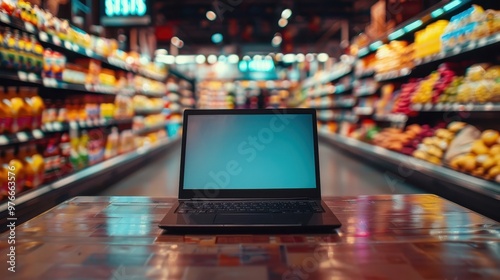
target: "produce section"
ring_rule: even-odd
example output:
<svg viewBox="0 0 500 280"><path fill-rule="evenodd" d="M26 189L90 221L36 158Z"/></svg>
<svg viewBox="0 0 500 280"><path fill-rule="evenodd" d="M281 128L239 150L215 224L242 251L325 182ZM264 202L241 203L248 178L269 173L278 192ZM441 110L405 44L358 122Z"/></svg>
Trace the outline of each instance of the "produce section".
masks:
<svg viewBox="0 0 500 280"><path fill-rule="evenodd" d="M350 56L346 55L330 68L325 68L316 75L327 76L338 67L345 69L355 68L352 74L346 69L345 86L353 86L353 93L344 97L336 95L337 82L318 79L318 83L325 89L321 95L316 94L317 90L311 90L312 81L303 81L301 95L305 100L298 106L316 108L322 133L339 135L343 138L334 137L336 146L347 147L337 141L359 141L408 156L419 162L424 162L441 167L434 172L456 171L479 180L488 181L477 185L488 185L487 195L497 200L500 189L498 132L500 128L497 122L500 99L500 62L496 56L500 42L499 11L486 7L453 1L459 3L454 6L437 6L424 13L419 17L410 19L391 30L380 40L365 43L367 47L354 48ZM352 143L347 150L354 152L357 144ZM345 97L349 106L334 106L343 102ZM447 176L441 176L439 180L448 180Z"/></svg>

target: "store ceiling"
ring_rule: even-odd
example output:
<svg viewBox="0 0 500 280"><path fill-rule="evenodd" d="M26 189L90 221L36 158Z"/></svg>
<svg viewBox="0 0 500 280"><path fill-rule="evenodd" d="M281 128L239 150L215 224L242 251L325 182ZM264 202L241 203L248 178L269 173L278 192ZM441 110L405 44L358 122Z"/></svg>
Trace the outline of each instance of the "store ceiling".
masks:
<svg viewBox="0 0 500 280"><path fill-rule="evenodd" d="M370 7L378 0L220 0L216 1L200 0L184 0L182 1L156 1L154 5L156 26L166 26L173 28L168 32L182 39L185 43L184 48L179 51L183 53L199 52L201 48L210 49L220 48L221 45L232 45L240 47L244 45L259 45L271 47L271 41L276 32L281 32L284 41L280 48L291 48L295 51L300 50L311 52L331 51L324 48L339 46L342 37L340 23L343 19L348 23L349 37L359 34L370 20ZM285 8L289 8L293 11L288 24L284 29L277 25L282 12ZM215 33L221 33L224 37L222 44L216 46L211 40L211 36ZM218 15L217 20L209 21L206 16L206 12L212 10ZM158 47L169 47L169 41L165 39L158 42ZM219 6L219 12L213 5Z"/></svg>

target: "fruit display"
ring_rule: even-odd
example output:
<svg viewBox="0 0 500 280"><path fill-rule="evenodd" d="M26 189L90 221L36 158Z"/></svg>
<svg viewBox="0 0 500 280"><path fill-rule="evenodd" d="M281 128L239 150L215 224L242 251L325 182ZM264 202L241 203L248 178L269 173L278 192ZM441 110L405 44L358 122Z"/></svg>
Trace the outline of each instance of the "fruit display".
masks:
<svg viewBox="0 0 500 280"><path fill-rule="evenodd" d="M412 97L414 93L418 88L421 84L416 80L412 79L407 83L402 85L400 91L394 95L395 101L392 110L393 113L398 113L402 114L409 115L413 112L410 107L412 101Z"/></svg>
<svg viewBox="0 0 500 280"><path fill-rule="evenodd" d="M489 180L494 180L500 183L500 133L495 130L486 130L479 134L479 137L477 131L473 135L478 137L471 141L471 137L466 145L461 145L461 150L449 156L449 160L448 163L450 167L456 170Z"/></svg>
<svg viewBox="0 0 500 280"><path fill-rule="evenodd" d="M427 125L421 126L417 124L407 126L405 130L396 128L385 128L381 132L374 136L373 142L375 145L406 154L411 154L416 149L422 138L432 136L434 129Z"/></svg>
<svg viewBox="0 0 500 280"><path fill-rule="evenodd" d="M480 5L473 5L470 8L452 17L449 23L445 29L444 33L441 37L442 46L445 51L454 48L455 46L477 40L494 34L500 31L500 19L499 11L491 10L484 10Z"/></svg>
<svg viewBox="0 0 500 280"><path fill-rule="evenodd" d="M488 64L475 64L468 68L466 75L463 81L457 89L457 101L464 103L471 102L475 103L496 102L500 101L500 66L492 66Z"/></svg>
<svg viewBox="0 0 500 280"><path fill-rule="evenodd" d="M452 82L457 75L455 70L456 66L448 63L445 63L440 65L438 69L420 82L420 86L418 88L414 93L412 99L412 103L416 104L429 103L437 103L440 97Z"/></svg>
<svg viewBox="0 0 500 280"><path fill-rule="evenodd" d="M440 128L435 131L433 136L424 138L417 148L412 154L415 158L421 159L438 165L441 165L444 155L453 140L458 132L464 128L466 124L462 122L452 122L445 128Z"/></svg>
<svg viewBox="0 0 500 280"><path fill-rule="evenodd" d="M136 95L138 96L134 96L132 100L133 104L134 110L139 111L154 111L161 110L164 106L164 102L162 98L149 98L145 96L144 96Z"/></svg>
<svg viewBox="0 0 500 280"><path fill-rule="evenodd" d="M415 49L414 54L414 58L420 58L435 54L440 52L442 47L441 44L441 36L445 31L449 23L447 20L440 20L428 25L425 29L415 32L415 42L414 47Z"/></svg>
<svg viewBox="0 0 500 280"><path fill-rule="evenodd" d="M406 41L391 41L390 43L382 46L377 50L376 55L375 69L377 73L384 73L395 70L399 70L405 68L413 68L413 45L409 45Z"/></svg>

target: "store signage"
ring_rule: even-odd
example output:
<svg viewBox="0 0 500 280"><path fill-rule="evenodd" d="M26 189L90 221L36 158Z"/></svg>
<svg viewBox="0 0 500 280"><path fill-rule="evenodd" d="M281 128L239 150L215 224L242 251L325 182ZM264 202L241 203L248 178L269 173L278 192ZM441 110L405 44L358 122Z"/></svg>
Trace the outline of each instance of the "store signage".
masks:
<svg viewBox="0 0 500 280"><path fill-rule="evenodd" d="M276 79L276 73L275 68L274 61L270 59L265 59L263 60L243 60L239 62L238 67L244 78L248 79L259 80L271 80Z"/></svg>
<svg viewBox="0 0 500 280"><path fill-rule="evenodd" d="M101 2L101 25L106 26L142 26L151 24L150 0L106 0Z"/></svg>

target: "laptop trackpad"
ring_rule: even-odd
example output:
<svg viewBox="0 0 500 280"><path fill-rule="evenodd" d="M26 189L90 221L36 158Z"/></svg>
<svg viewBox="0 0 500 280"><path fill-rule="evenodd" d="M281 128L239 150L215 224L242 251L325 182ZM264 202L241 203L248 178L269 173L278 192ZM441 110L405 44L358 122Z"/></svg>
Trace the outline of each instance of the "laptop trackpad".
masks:
<svg viewBox="0 0 500 280"><path fill-rule="evenodd" d="M292 215L280 214L217 214L213 224L225 224L250 225L273 224L278 225L282 224L297 225L301 225L304 220Z"/></svg>

